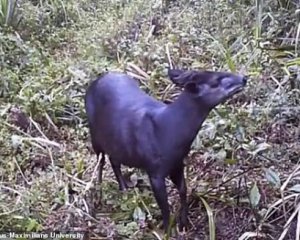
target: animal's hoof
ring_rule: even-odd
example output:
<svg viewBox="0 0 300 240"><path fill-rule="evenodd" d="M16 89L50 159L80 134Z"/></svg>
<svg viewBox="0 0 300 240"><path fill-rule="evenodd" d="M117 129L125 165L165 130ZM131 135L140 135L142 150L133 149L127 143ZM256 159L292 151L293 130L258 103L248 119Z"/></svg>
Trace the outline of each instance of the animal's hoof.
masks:
<svg viewBox="0 0 300 240"><path fill-rule="evenodd" d="M122 192L126 192L128 190L128 186L119 186L119 190Z"/></svg>
<svg viewBox="0 0 300 240"><path fill-rule="evenodd" d="M187 230L188 224L187 218L185 217L180 217L179 220L179 231L182 232L183 230Z"/></svg>

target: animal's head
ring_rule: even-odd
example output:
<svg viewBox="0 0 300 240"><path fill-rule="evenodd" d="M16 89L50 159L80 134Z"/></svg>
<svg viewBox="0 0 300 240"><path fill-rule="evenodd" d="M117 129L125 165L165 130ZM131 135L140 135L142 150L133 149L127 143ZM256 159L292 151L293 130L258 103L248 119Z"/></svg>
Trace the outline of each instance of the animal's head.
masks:
<svg viewBox="0 0 300 240"><path fill-rule="evenodd" d="M168 74L173 83L183 88L191 97L200 102L206 106L212 108L221 103L225 101L232 96L237 93L241 91L246 84L248 79L246 76L225 72L203 71L193 71L173 69L169 69Z"/></svg>

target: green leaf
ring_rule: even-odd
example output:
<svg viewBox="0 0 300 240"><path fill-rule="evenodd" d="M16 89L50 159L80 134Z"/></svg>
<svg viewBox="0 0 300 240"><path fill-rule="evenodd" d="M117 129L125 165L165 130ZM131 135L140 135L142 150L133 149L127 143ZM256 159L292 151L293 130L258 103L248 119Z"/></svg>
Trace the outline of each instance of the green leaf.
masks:
<svg viewBox="0 0 300 240"><path fill-rule="evenodd" d="M121 235L130 236L136 232L139 228L138 224L135 222L130 222L126 224L126 225L122 223L123 224L120 224L116 225L117 232Z"/></svg>
<svg viewBox="0 0 300 240"><path fill-rule="evenodd" d="M120 206L121 210L124 211L129 211L130 209L130 207L127 203L126 201L124 204L123 202Z"/></svg>
<svg viewBox="0 0 300 240"><path fill-rule="evenodd" d="M237 160L233 158L229 158L225 159L224 163L227 164L232 165L237 163Z"/></svg>
<svg viewBox="0 0 300 240"><path fill-rule="evenodd" d="M145 221L146 217L146 215L142 210L141 208L137 206L134 210L133 215L134 220L137 221Z"/></svg>
<svg viewBox="0 0 300 240"><path fill-rule="evenodd" d="M260 200L261 194L260 196L259 190L256 183L255 183L252 188L250 192L250 202L252 206L252 207L256 207L258 204Z"/></svg>
<svg viewBox="0 0 300 240"><path fill-rule="evenodd" d="M28 223L26 227L26 231L31 232L29 231L35 230L35 228L39 225L37 221L34 219L30 219L29 218Z"/></svg>
<svg viewBox="0 0 300 240"><path fill-rule="evenodd" d="M236 72L236 68L233 60L229 51L230 50L226 50L225 55L226 61L230 70L233 72Z"/></svg>
<svg viewBox="0 0 300 240"><path fill-rule="evenodd" d="M261 144L256 145L255 149L252 153L254 156L258 154L258 153L263 151L271 147L270 146L270 145L264 142L263 143L259 143Z"/></svg>
<svg viewBox="0 0 300 240"><path fill-rule="evenodd" d="M239 126L238 126L236 130L236 137L238 141L243 142L245 141L245 129L243 127Z"/></svg>
<svg viewBox="0 0 300 240"><path fill-rule="evenodd" d="M81 160L77 161L77 165L76 168L77 166L77 171L78 173L82 173L84 170L84 163L83 159L79 159Z"/></svg>
<svg viewBox="0 0 300 240"><path fill-rule="evenodd" d="M300 184L297 184L288 189L291 191L295 191L294 192L300 193Z"/></svg>
<svg viewBox="0 0 300 240"><path fill-rule="evenodd" d="M72 166L71 162L67 160L65 163L64 168L65 169L67 173L71 174L72 172Z"/></svg>
<svg viewBox="0 0 300 240"><path fill-rule="evenodd" d="M20 146L22 145L23 141L22 137L21 137L17 135L13 135L11 136L12 146L16 149Z"/></svg>
<svg viewBox="0 0 300 240"><path fill-rule="evenodd" d="M204 205L206 209L208 217L209 223L209 232L210 238L208 239L212 240L215 240L216 238L215 224L213 215L213 211L210 207L206 201L203 197L200 197L200 198Z"/></svg>
<svg viewBox="0 0 300 240"><path fill-rule="evenodd" d="M227 153L226 150L222 149L216 154L216 158L221 161L224 161L226 158Z"/></svg>
<svg viewBox="0 0 300 240"><path fill-rule="evenodd" d="M0 26L8 26L17 27L21 19L21 17L20 13L17 8L17 0L1 0L0 3Z"/></svg>
<svg viewBox="0 0 300 240"><path fill-rule="evenodd" d="M270 168L266 169L265 168L266 179L272 184L277 187L280 187L281 186L281 182L279 177L277 173L275 172Z"/></svg>

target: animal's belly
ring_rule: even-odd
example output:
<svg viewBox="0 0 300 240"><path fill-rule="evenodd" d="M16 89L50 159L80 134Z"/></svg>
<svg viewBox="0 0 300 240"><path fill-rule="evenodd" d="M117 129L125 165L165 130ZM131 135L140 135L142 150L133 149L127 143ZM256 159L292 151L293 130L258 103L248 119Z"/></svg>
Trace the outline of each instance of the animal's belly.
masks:
<svg viewBox="0 0 300 240"><path fill-rule="evenodd" d="M108 143L104 144L104 150L114 164L121 164L129 167L140 168L144 168L144 159L136 153L130 149L134 146L129 147L127 144L121 144L117 142L113 142L115 143Z"/></svg>
<svg viewBox="0 0 300 240"><path fill-rule="evenodd" d="M119 153L121 152L115 152L111 154L108 154L111 159L114 162L112 163L121 164L130 167L144 169L144 167L143 160L142 160L138 158L122 154Z"/></svg>

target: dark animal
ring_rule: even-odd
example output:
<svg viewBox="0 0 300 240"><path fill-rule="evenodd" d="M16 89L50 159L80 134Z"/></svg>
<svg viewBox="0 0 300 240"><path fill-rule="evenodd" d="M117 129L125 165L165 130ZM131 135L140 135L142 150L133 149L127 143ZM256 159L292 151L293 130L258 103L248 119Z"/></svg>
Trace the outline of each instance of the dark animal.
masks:
<svg viewBox="0 0 300 240"><path fill-rule="evenodd" d="M87 90L85 98L85 105L91 137L92 146L98 158L102 154L99 170L99 182L102 182L102 172L105 161L104 154L108 154L111 165L119 185L120 190L125 190L127 185L121 173L121 164L133 167L144 169L148 174L154 195L162 213L164 230L168 230L170 212L167 197L165 179L168 175L178 189L181 202L181 208L179 218L179 230L182 231L187 224L188 207L186 197L186 185L184 175L184 165L183 161L189 152L192 143L205 119L213 108L243 89L246 84L247 77L225 72L171 70L167 73L174 84L185 89L173 103L167 105L151 97L141 90L135 80L126 74L114 72L108 72L91 83Z"/></svg>

